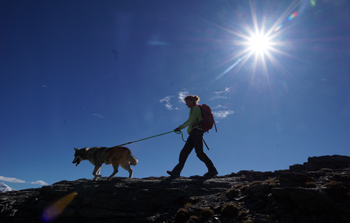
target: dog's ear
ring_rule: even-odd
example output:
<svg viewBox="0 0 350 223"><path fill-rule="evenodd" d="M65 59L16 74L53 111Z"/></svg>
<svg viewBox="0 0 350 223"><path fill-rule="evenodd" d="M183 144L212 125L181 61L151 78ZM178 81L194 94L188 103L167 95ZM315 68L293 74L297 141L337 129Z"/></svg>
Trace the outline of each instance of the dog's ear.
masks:
<svg viewBox="0 0 350 223"><path fill-rule="evenodd" d="M74 150L77 151L80 149L74 147Z"/></svg>

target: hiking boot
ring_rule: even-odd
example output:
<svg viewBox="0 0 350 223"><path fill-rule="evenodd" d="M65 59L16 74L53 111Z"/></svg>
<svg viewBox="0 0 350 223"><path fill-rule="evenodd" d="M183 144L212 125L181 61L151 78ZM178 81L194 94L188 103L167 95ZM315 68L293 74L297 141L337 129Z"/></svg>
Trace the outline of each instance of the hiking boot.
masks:
<svg viewBox="0 0 350 223"><path fill-rule="evenodd" d="M179 177L180 175L180 173L172 171L167 171L168 174L172 177Z"/></svg>
<svg viewBox="0 0 350 223"><path fill-rule="evenodd" d="M210 171L205 174L204 173L204 177L213 177L218 175L218 174L217 170L213 170L211 171Z"/></svg>

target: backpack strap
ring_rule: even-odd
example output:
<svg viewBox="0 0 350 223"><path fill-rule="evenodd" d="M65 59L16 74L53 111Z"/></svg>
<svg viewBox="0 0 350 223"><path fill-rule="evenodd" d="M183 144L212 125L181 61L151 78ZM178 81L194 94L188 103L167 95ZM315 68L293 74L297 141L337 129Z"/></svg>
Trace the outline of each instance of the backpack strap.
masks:
<svg viewBox="0 0 350 223"><path fill-rule="evenodd" d="M208 150L209 150L209 148L204 139L202 138L203 141Z"/></svg>
<svg viewBox="0 0 350 223"><path fill-rule="evenodd" d="M200 129L204 131L201 125L199 120L197 119L199 118L196 118L196 122L192 124L192 128L198 125ZM202 114L201 105L197 104L196 106L200 108L201 116L202 118Z"/></svg>

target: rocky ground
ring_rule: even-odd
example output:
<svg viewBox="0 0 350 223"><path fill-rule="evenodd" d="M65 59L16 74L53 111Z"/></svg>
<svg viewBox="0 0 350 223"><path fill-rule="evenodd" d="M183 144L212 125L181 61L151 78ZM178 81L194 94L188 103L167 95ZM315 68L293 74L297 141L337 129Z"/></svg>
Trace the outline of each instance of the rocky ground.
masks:
<svg viewBox="0 0 350 223"><path fill-rule="evenodd" d="M0 219L1 223L10 222L82 222L86 223L93 222L211 222L279 222L283 223L296 222L300 223L319 222L350 222L350 157L336 156L309 157L308 162L291 166L289 170L282 170L271 172L242 171L228 175L211 178L205 178L197 176L186 178L151 177L142 179L114 178L110 181L95 181L84 179L73 181L61 181L54 184L37 189L24 190L0 193Z"/></svg>

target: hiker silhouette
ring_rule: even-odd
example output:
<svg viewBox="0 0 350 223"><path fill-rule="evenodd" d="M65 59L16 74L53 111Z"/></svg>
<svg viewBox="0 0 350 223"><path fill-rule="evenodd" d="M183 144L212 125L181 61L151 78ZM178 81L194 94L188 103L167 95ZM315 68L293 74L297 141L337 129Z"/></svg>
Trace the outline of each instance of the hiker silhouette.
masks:
<svg viewBox="0 0 350 223"><path fill-rule="evenodd" d="M189 155L194 147L197 157L203 162L204 162L208 169L208 172L203 176L207 177L216 176L218 173L214 165L203 149L203 136L204 132L199 125L193 125L202 119L201 111L197 104L200 99L197 95L190 95L186 97L185 96L184 101L189 109L190 107L190 112L188 120L178 127L173 130L176 132L178 132L188 126L187 131L189 135L185 144L179 155L179 163L174 167L172 171L167 171L168 175L175 177L179 176Z"/></svg>

